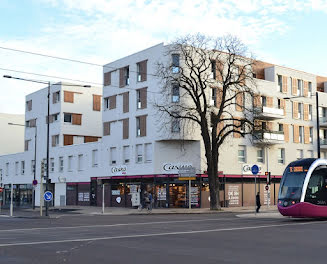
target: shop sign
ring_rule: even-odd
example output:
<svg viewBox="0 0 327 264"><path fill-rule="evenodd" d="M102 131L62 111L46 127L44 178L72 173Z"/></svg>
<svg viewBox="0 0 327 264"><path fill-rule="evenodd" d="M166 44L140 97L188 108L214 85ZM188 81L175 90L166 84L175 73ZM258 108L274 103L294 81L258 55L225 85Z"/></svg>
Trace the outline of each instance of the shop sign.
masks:
<svg viewBox="0 0 327 264"><path fill-rule="evenodd" d="M115 166L111 167L111 173L114 175L126 175L127 171L127 167L123 165L121 166Z"/></svg>
<svg viewBox="0 0 327 264"><path fill-rule="evenodd" d="M182 164L184 163L164 163L163 166L163 171L170 173L174 173L178 174L179 170L184 169L191 168L193 167L192 164L188 163Z"/></svg>
<svg viewBox="0 0 327 264"><path fill-rule="evenodd" d="M237 185L229 185L228 188L228 196L229 204L232 205L239 205L239 186Z"/></svg>
<svg viewBox="0 0 327 264"><path fill-rule="evenodd" d="M251 169L254 164L242 164L242 174L245 175L252 175L252 173ZM262 167L261 165L256 165L259 167L259 171L258 174L262 174Z"/></svg>
<svg viewBox="0 0 327 264"><path fill-rule="evenodd" d="M120 190L112 190L112 195L120 195Z"/></svg>

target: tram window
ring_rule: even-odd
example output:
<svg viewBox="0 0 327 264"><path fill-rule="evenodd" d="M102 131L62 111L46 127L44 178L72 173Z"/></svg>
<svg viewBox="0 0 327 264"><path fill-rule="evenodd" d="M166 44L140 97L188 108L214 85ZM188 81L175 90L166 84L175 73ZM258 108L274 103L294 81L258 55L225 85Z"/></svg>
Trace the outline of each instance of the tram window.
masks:
<svg viewBox="0 0 327 264"><path fill-rule="evenodd" d="M311 177L307 188L305 197L305 201L308 202L319 205L327 205L327 169L323 168L325 169L319 169L314 171Z"/></svg>

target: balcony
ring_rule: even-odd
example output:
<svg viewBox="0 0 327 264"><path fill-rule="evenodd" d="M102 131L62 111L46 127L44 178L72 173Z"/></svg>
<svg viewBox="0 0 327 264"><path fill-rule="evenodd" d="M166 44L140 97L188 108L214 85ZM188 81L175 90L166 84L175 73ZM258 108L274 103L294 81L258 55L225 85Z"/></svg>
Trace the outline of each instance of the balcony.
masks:
<svg viewBox="0 0 327 264"><path fill-rule="evenodd" d="M263 144L273 145L274 144L283 144L284 142L284 132L282 131L274 131L262 130L258 130L253 133L253 143L258 145Z"/></svg>
<svg viewBox="0 0 327 264"><path fill-rule="evenodd" d="M264 106L262 107L258 107L254 108L254 113L257 119L266 120L272 120L281 119L285 118L283 109L275 108L273 108Z"/></svg>
<svg viewBox="0 0 327 264"><path fill-rule="evenodd" d="M320 117L319 120L319 126L322 128L327 128L327 117Z"/></svg>
<svg viewBox="0 0 327 264"><path fill-rule="evenodd" d="M320 148L326 150L327 150L327 138L323 139L321 139L320 142Z"/></svg>

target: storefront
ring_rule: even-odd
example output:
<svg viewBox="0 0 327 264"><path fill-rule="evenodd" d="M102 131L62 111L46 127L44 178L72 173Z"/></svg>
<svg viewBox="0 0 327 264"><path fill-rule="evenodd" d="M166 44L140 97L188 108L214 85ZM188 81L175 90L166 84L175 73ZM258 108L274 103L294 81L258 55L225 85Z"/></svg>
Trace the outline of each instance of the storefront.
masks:
<svg viewBox="0 0 327 264"><path fill-rule="evenodd" d="M144 192L152 193L154 201L153 204L154 208L189 208L189 200L192 208L209 208L210 206L208 175L197 175L196 179L191 181L191 188L189 191L189 182L186 180L182 180L176 175L145 175L143 176L121 176L94 178L88 183L67 183L67 205L85 205L102 206L103 200L106 207L122 207L137 208L142 203ZM280 176L272 176L272 182L268 191L265 190L266 184L266 176L259 176L256 178L257 186L254 185L255 180L253 176L231 175L219 175L220 183L219 198L220 196L220 206L226 207L255 206L255 191L260 191L262 205L269 203L271 205L276 204L279 188Z"/></svg>
<svg viewBox="0 0 327 264"><path fill-rule="evenodd" d="M16 207L30 207L32 206L33 186L30 184L14 184L13 187L13 205ZM4 206L10 206L11 198L11 186L12 185L8 184L4 186L4 194L3 192L4 198Z"/></svg>

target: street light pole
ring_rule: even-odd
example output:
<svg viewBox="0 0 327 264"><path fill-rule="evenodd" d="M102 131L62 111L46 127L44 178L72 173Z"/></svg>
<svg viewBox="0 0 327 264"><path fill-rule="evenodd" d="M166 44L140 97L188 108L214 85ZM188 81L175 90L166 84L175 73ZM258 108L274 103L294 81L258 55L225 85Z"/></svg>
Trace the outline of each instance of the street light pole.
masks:
<svg viewBox="0 0 327 264"><path fill-rule="evenodd" d="M48 82L47 100L48 105L47 114L47 158L46 175L46 191L48 191L49 185L49 151L50 127L50 82ZM50 202L46 201L46 216L48 216L49 212L48 214L49 207L49 203Z"/></svg>

